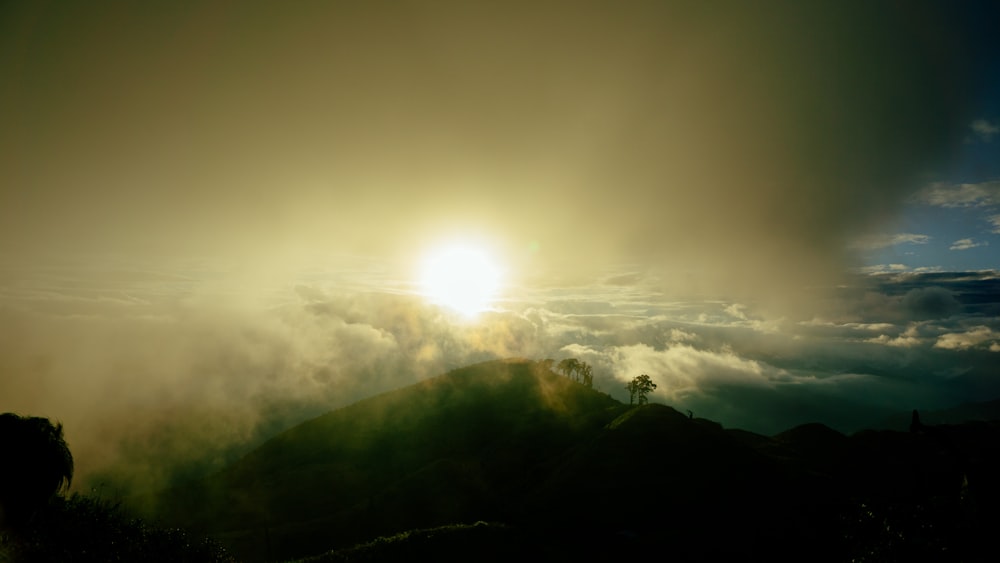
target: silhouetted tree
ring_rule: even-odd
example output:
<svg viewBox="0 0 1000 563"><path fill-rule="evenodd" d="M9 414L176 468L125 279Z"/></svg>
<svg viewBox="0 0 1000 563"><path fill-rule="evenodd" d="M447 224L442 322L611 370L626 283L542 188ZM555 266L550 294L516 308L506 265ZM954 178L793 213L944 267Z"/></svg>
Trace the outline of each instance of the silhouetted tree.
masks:
<svg viewBox="0 0 1000 563"><path fill-rule="evenodd" d="M73 473L73 458L63 436L61 424L53 425L47 418L33 417L22 417L12 413L0 414L0 498L0 526L18 526L27 523L38 510L43 507L57 494L69 488Z"/></svg>
<svg viewBox="0 0 1000 563"><path fill-rule="evenodd" d="M539 363L543 369L551 371L556 360L549 358L540 361Z"/></svg>
<svg viewBox="0 0 1000 563"><path fill-rule="evenodd" d="M573 377L579 368L580 364L579 360L572 358L568 358L560 361L557 365L558 370L568 377Z"/></svg>
<svg viewBox="0 0 1000 563"><path fill-rule="evenodd" d="M626 386L630 393L630 404L637 404L641 405L647 403L647 399L646 395L658 386L653 383L648 375L643 374L636 377L630 382Z"/></svg>
<svg viewBox="0 0 1000 563"><path fill-rule="evenodd" d="M586 387L593 388L593 383L592 366L584 362L581 362L578 370L581 376L582 382Z"/></svg>

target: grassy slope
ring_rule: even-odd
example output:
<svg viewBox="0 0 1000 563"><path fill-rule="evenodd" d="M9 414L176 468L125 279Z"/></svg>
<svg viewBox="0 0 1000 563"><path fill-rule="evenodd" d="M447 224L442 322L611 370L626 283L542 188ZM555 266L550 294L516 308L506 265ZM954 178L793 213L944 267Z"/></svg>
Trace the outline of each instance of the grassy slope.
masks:
<svg viewBox="0 0 1000 563"><path fill-rule="evenodd" d="M192 489L171 491L161 506L161 516L172 522L183 522L224 539L239 554L250 557L270 553L280 557L303 556L338 545L347 546L375 536L413 528L482 520L505 520L518 511L521 493L543 478L567 451L586 440L627 408L608 397L526 361L506 361L471 366L328 413L280 434L222 473Z"/></svg>

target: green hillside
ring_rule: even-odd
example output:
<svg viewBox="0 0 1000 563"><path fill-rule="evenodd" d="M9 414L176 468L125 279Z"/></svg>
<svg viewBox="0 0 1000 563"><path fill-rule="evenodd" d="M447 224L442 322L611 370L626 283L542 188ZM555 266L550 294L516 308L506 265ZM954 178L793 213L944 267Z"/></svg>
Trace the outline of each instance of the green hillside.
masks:
<svg viewBox="0 0 1000 563"><path fill-rule="evenodd" d="M215 537L242 561L277 561L313 556L318 561L402 561L417 553L439 561L509 560L527 552L551 560L666 556L679 561L734 560L891 561L923 556L945 561L975 560L984 547L984 531L997 524L1000 427L994 423L930 427L918 433L865 431L849 437L820 424L805 424L772 437L722 427L709 420L690 418L664 405L628 406L528 360L509 360L474 365L328 413L281 433L224 471L199 482L165 492L157 503L156 520Z"/></svg>
<svg viewBox="0 0 1000 563"><path fill-rule="evenodd" d="M413 528L483 520L507 520L519 510L522 493L544 479L569 450L587 440L626 409L621 403L528 361L502 361L469 366L400 390L373 397L313 419L275 437L222 473L189 488L171 490L160 499L158 517L221 537L238 554L251 559L269 554L274 557L302 556Z"/></svg>

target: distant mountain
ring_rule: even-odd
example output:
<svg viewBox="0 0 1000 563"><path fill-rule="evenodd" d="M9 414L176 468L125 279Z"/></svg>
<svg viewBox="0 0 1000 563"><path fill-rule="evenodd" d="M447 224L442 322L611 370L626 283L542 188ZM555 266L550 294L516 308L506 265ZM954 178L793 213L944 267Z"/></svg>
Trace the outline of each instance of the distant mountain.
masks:
<svg viewBox="0 0 1000 563"><path fill-rule="evenodd" d="M959 424L972 421L1000 421L1000 398L988 401L967 403L944 409L932 410L919 410L922 423L935 425L944 424ZM888 417L880 427L887 429L902 431L908 430L913 412L900 412Z"/></svg>
<svg viewBox="0 0 1000 563"><path fill-rule="evenodd" d="M439 561L508 560L518 552L556 561L653 556L675 560L905 560L913 557L966 560L981 550L979 531L996 523L999 425L958 426L915 434L869 431L847 436L820 424L801 425L771 438L689 417L661 404L630 407L525 359L477 364L339 409L283 432L222 472L189 486L174 488L160 497L158 519L213 535L245 561L281 560L332 551L316 560L404 561L413 548Z"/></svg>

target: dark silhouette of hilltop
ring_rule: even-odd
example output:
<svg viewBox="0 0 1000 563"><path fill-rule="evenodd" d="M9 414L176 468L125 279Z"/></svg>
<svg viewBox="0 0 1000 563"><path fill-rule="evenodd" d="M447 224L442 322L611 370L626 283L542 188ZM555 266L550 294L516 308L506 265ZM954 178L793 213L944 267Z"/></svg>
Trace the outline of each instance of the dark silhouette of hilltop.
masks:
<svg viewBox="0 0 1000 563"><path fill-rule="evenodd" d="M866 431L847 436L820 424L803 425L771 437L733 429L656 404L631 407L547 369L549 364L515 360L480 363L339 409L285 431L216 475L162 494L155 515L167 524L187 526L221 540L240 559L254 562L319 555L315 561L404 561L417 550L425 560L507 560L530 554L550 561L651 556L683 561L725 560L868 561L911 560L982 561L997 520L1000 430L996 422L927 427L918 432Z"/></svg>
<svg viewBox="0 0 1000 563"><path fill-rule="evenodd" d="M974 421L993 421L1000 420L1000 399L970 403L966 403L948 408L935 410L921 410L920 415L924 423L933 425L952 424L959 424ZM911 412L900 412L890 416L877 427L894 430L908 430L911 420Z"/></svg>

